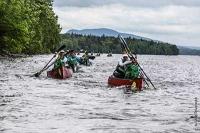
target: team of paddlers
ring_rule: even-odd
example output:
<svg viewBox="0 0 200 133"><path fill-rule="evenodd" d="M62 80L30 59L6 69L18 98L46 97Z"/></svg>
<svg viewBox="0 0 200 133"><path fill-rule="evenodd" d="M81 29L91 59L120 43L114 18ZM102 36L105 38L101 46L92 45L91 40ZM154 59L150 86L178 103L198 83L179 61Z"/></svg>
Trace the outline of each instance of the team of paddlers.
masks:
<svg viewBox="0 0 200 133"><path fill-rule="evenodd" d="M108 84L112 86L119 86L123 85L128 86L132 88L137 88L133 90L138 90L140 91L143 87L143 81L149 88L149 84L153 86L154 89L156 89L154 85L149 78L137 61L137 58L136 53L133 55L130 50L125 40L119 34L119 38L121 42L121 46L124 53L122 57L118 62L116 68L111 76L109 76L108 80ZM95 57L92 52L92 55L89 55L87 51L85 51L82 57L78 51L77 55L74 50L70 50L66 51L62 50L67 46L63 45L56 51L59 52L55 54L50 61L46 64L42 70L34 74L35 77L38 77L42 72L46 70L52 65L54 65L53 69L52 70L47 72L47 76L50 77L58 79L63 79L71 77L73 72L77 72L79 64L89 66L93 63L89 60L91 59L95 59ZM56 56L56 60L50 65L47 65L55 58ZM108 57L113 55L110 51L109 56ZM99 52L96 56L100 56Z"/></svg>
<svg viewBox="0 0 200 133"><path fill-rule="evenodd" d="M80 57L76 56L76 54L74 50L70 50L65 52L64 50L61 50L58 55L56 60L54 63L54 68L52 69L58 69L63 66L67 66L73 70L73 72L76 72L79 64L82 65L90 66L92 64L90 60L90 56L86 50L82 57ZM134 79L138 77L139 75L139 69L136 61L132 59L129 59L127 54L123 54L122 58L119 60L116 68L113 74L115 77L125 79Z"/></svg>
<svg viewBox="0 0 200 133"><path fill-rule="evenodd" d="M85 51L84 55L81 57L76 56L76 54L74 50L69 50L65 52L64 50L61 50L57 56L57 58L55 62L54 63L54 68L52 69L58 69L63 66L67 66L71 68L74 71L72 72L76 72L76 69L78 65L79 64L88 66L92 64L90 60L89 61L89 56L87 51Z"/></svg>

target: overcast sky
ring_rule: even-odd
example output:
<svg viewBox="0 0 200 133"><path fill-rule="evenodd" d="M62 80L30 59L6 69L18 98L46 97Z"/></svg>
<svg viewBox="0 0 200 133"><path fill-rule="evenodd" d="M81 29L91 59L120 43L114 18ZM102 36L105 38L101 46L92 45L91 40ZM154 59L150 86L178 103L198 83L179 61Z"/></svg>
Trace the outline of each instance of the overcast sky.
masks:
<svg viewBox="0 0 200 133"><path fill-rule="evenodd" d="M103 28L110 28L117 31L122 32L131 33L137 35L171 43L178 45L187 46L200 46L200 0L97 0L54 0L54 11L58 16L62 29L62 34L70 29Z"/></svg>

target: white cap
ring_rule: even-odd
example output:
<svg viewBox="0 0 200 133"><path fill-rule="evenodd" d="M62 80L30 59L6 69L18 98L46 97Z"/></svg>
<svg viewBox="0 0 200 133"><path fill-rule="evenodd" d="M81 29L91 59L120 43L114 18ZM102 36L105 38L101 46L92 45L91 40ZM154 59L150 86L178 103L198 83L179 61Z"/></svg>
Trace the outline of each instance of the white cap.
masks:
<svg viewBox="0 0 200 133"><path fill-rule="evenodd" d="M128 57L128 55L126 54L121 55L124 57Z"/></svg>
<svg viewBox="0 0 200 133"><path fill-rule="evenodd" d="M65 51L63 50L61 50L60 53L65 53Z"/></svg>

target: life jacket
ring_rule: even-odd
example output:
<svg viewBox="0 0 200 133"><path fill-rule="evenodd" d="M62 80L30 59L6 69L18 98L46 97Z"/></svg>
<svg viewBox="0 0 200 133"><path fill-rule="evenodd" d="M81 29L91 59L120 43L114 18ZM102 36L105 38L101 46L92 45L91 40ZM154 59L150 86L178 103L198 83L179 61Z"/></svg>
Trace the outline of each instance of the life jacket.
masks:
<svg viewBox="0 0 200 133"><path fill-rule="evenodd" d="M114 72L116 75L116 71L121 77L123 77L127 79L133 79L138 77L140 72L139 73L139 69L138 65L134 64L130 63L132 64L127 64L122 66L118 64ZM123 64L124 63L127 61L124 62L122 58L121 60Z"/></svg>
<svg viewBox="0 0 200 133"><path fill-rule="evenodd" d="M139 66L134 64L131 64L127 65L127 66L125 74L125 78L129 79L133 79L138 78L140 71L139 70Z"/></svg>
<svg viewBox="0 0 200 133"><path fill-rule="evenodd" d="M57 69L63 66L64 66L65 63L62 61L63 60L59 58L58 60L57 58L54 64L54 69Z"/></svg>
<svg viewBox="0 0 200 133"><path fill-rule="evenodd" d="M69 56L68 59L67 63L70 65L77 65L77 61L75 57Z"/></svg>
<svg viewBox="0 0 200 133"><path fill-rule="evenodd" d="M83 55L81 59L81 64L83 64L87 66L88 66L92 65L90 61L89 60L89 55L87 53Z"/></svg>

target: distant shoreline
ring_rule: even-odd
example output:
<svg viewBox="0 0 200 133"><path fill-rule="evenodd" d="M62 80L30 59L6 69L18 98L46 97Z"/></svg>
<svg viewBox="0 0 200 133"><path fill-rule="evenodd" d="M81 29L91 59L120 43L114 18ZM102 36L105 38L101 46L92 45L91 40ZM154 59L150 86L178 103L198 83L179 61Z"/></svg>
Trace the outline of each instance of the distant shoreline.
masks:
<svg viewBox="0 0 200 133"><path fill-rule="evenodd" d="M0 59L10 59L23 58L29 57L32 55L19 54L0 54Z"/></svg>
<svg viewBox="0 0 200 133"><path fill-rule="evenodd" d="M18 54L9 54L11 55L0 54L0 60L10 60L23 58L32 57L33 55ZM154 55L156 56L183 56L181 55L188 56L200 56L200 55L185 54L179 54L177 55ZM136 54L139 55L152 55L154 54ZM101 53L104 54L108 54L106 53ZM114 53L113 55L115 55Z"/></svg>

